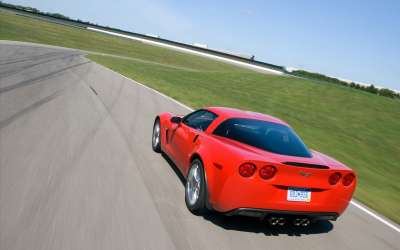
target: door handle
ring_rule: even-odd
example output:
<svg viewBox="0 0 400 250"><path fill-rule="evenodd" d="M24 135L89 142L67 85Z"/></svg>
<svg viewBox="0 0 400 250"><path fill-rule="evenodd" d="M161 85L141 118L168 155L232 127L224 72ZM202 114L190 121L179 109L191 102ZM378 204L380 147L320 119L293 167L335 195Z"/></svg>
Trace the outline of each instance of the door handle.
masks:
<svg viewBox="0 0 400 250"><path fill-rule="evenodd" d="M196 142L199 136L197 133L194 137L193 142L194 144Z"/></svg>

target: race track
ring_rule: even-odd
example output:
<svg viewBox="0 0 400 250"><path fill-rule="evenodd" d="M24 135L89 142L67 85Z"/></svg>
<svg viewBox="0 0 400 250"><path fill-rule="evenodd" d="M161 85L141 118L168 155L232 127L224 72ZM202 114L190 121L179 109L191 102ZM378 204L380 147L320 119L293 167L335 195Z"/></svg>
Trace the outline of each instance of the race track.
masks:
<svg viewBox="0 0 400 250"><path fill-rule="evenodd" d="M0 250L33 249L86 249L183 249L307 249L357 249L370 250L400 249L399 233L354 206L350 206L343 216L336 222L321 222L314 226L306 229L287 227L276 229L267 226L257 220L213 214L206 217L193 216L185 207L183 183L175 168L164 158L151 150L151 136L153 120L157 113L167 111L183 114L189 112L183 106L84 58L80 51L7 42L0 42Z"/></svg>

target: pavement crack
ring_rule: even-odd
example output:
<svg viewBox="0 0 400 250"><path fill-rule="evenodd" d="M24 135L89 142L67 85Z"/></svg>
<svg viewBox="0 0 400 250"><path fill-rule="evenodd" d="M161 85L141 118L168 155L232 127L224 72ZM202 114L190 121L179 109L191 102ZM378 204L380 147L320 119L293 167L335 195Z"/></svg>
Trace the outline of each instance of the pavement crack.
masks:
<svg viewBox="0 0 400 250"><path fill-rule="evenodd" d="M91 92L94 92L94 94L98 95L97 91L91 86L89 84L89 88L93 91Z"/></svg>

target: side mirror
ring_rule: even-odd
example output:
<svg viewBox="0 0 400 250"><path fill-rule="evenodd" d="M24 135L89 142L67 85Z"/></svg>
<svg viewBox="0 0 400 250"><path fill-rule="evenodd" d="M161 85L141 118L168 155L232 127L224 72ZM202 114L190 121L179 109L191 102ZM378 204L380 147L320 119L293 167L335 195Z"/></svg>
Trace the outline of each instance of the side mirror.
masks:
<svg viewBox="0 0 400 250"><path fill-rule="evenodd" d="M172 116L174 117L171 117L170 121L173 123L177 124L181 123L182 119L183 118L176 116Z"/></svg>

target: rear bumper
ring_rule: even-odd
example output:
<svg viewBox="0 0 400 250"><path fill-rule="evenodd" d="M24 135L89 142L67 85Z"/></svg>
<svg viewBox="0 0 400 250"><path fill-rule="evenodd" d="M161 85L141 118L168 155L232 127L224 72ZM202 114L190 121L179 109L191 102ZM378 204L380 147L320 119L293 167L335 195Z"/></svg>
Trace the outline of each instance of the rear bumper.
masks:
<svg viewBox="0 0 400 250"><path fill-rule="evenodd" d="M347 207L351 199L355 187L344 187L340 185L327 189L309 188L311 191L311 202L295 202L287 200L287 196L288 188L284 186L278 186L268 181L253 179L246 179L237 177L229 177L220 187L220 189L213 189L210 198L210 203L215 210L220 212L227 213L245 208L258 209L265 211L286 211L289 213L297 213L301 210L303 214L335 214L340 215ZM308 188L306 185L298 186L298 188Z"/></svg>
<svg viewBox="0 0 400 250"><path fill-rule="evenodd" d="M238 208L225 213L227 216L231 216L238 215L252 217L262 218L275 216L284 217L308 217L311 221L326 220L331 220L335 221L339 217L339 213L329 212L311 212L295 211L273 210L266 209L248 208Z"/></svg>
<svg viewBox="0 0 400 250"><path fill-rule="evenodd" d="M207 176L208 199L211 207L218 212L229 213L246 209L259 209L263 211L287 212L287 214L299 213L306 214L310 216L319 214L333 216L329 218L336 218L343 213L349 204L356 186L356 180L349 186L344 186L341 181L331 186L328 181L329 175L337 170L296 168L283 165L275 164L279 169L277 174L272 178L267 180L260 178L258 171L250 177L243 177L238 172L238 168L222 165L218 167L212 162L205 161ZM288 192L289 188L303 188L307 189L312 193L309 201L292 201L288 200ZM226 157L231 157L218 154L221 157L220 162L230 162ZM252 162L259 167L267 163L252 160ZM299 174L302 171L313 175L306 177ZM341 171L343 176L346 173Z"/></svg>

